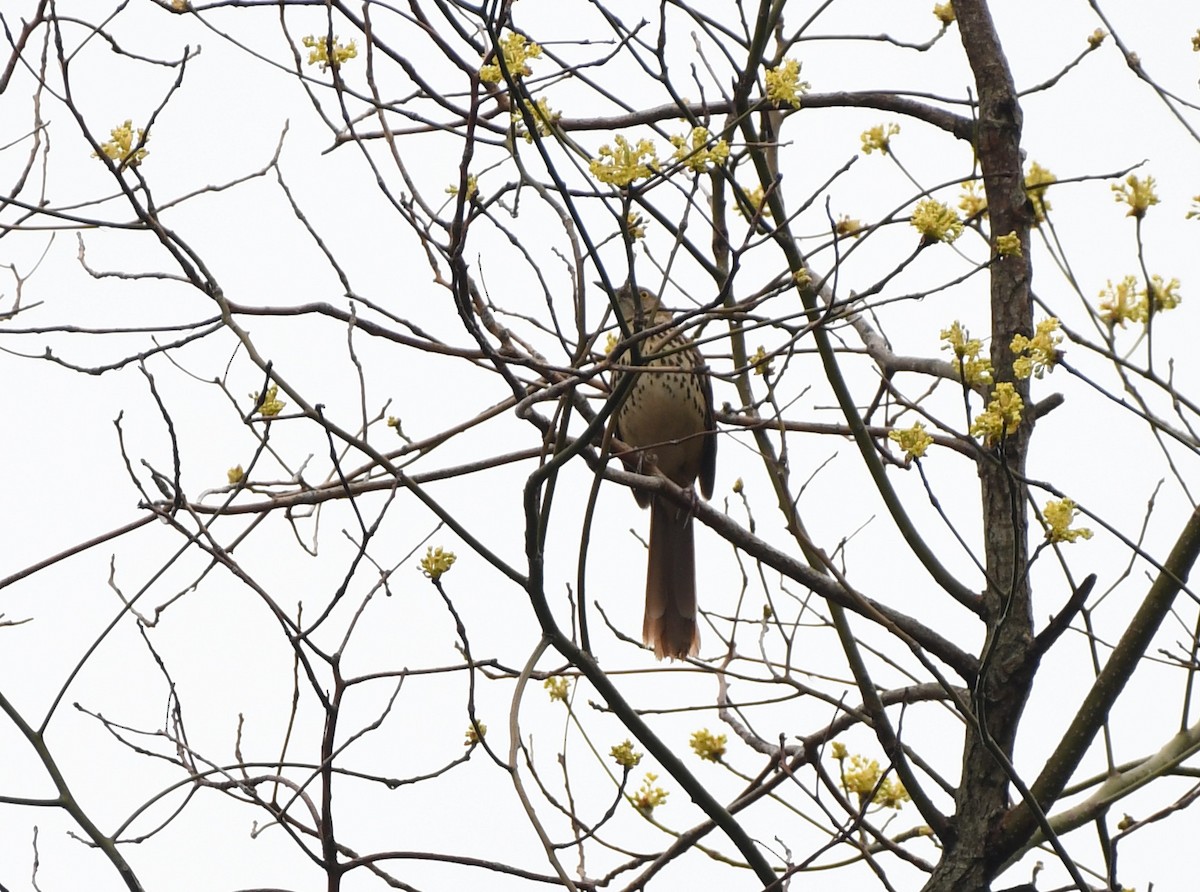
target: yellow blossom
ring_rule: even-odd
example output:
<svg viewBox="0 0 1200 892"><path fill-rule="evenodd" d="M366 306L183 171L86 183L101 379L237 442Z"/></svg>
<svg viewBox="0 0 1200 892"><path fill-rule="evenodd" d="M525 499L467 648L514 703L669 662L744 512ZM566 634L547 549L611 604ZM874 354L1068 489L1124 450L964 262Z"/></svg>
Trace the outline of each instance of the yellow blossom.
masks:
<svg viewBox="0 0 1200 892"><path fill-rule="evenodd" d="M640 762L642 754L636 751L631 741L627 739L620 744L613 746L610 751L610 754L617 764L626 769L636 767Z"/></svg>
<svg viewBox="0 0 1200 892"><path fill-rule="evenodd" d="M1192 46L1194 52L1200 52L1200 29L1197 29L1196 34L1191 38Z"/></svg>
<svg viewBox="0 0 1200 892"><path fill-rule="evenodd" d="M523 105L535 123L536 132L542 136L549 136L554 126L561 117L561 112L552 111L546 98L540 98L535 101L528 99L524 100ZM511 116L514 123L519 125L523 123L524 119L519 109L514 109ZM527 143L532 143L533 139L532 133L519 130L521 134Z"/></svg>
<svg viewBox="0 0 1200 892"><path fill-rule="evenodd" d="M725 734L714 735L706 729L702 729L693 733L690 739L690 745L693 750L701 759L716 762L720 762L725 753L727 739Z"/></svg>
<svg viewBox="0 0 1200 892"><path fill-rule="evenodd" d="M812 279L811 275L806 267L803 267L792 274L792 279L801 290L812 286Z"/></svg>
<svg viewBox="0 0 1200 892"><path fill-rule="evenodd" d="M245 476L245 472L240 464L227 470L227 480L230 485L235 485L241 483Z"/></svg>
<svg viewBox="0 0 1200 892"><path fill-rule="evenodd" d="M980 340L970 338L968 331L956 320L951 327L940 332L940 339L946 342L941 349L952 349L957 361L955 365L965 383L972 386L991 383L992 371L990 358L981 356L982 344Z"/></svg>
<svg viewBox="0 0 1200 892"><path fill-rule="evenodd" d="M473 174L468 174L466 181L466 196L468 200L472 199L476 195L478 190L477 183L477 176ZM445 193L452 195L456 195L460 192L457 185L446 186Z"/></svg>
<svg viewBox="0 0 1200 892"><path fill-rule="evenodd" d="M499 44L509 76L516 80L533 73L528 63L529 59L541 57L542 49L538 44L528 42L525 36L515 32L511 32L500 39ZM502 79L502 73L499 63L493 62L482 66L479 71L481 81L489 83L499 83Z"/></svg>
<svg viewBox="0 0 1200 892"><path fill-rule="evenodd" d="M1105 289L1100 292L1101 301L1099 306L1101 318L1109 325L1125 327L1127 321L1146 323L1150 317L1150 295L1153 295L1153 310L1154 314L1176 308L1182 299L1178 291L1181 282L1175 278L1165 282L1161 275L1152 275L1149 289L1137 289L1137 279L1133 276L1127 276L1115 285L1109 280Z"/></svg>
<svg viewBox="0 0 1200 892"><path fill-rule="evenodd" d="M958 206L967 219L971 219L984 216L987 211L987 202L986 197L980 189L980 182L976 180L968 180L963 185L964 190L960 197Z"/></svg>
<svg viewBox="0 0 1200 892"><path fill-rule="evenodd" d="M1044 222L1047 213L1051 210L1051 206L1045 196L1048 186L1058 181L1057 177L1051 172L1036 162L1031 162L1029 170L1024 179L1026 193L1034 209L1035 221L1039 223Z"/></svg>
<svg viewBox="0 0 1200 892"><path fill-rule="evenodd" d="M970 427L970 435L981 437L987 446L993 446L1004 437L1015 434L1019 426L1024 408L1023 401L1011 382L1001 382L995 386L989 403L986 410L975 418Z"/></svg>
<svg viewBox="0 0 1200 892"><path fill-rule="evenodd" d="M850 757L848 767L843 761L842 774L842 787L849 794L855 795L861 803L868 800L872 803L895 809L899 808L903 801L907 801L909 797L902 784L894 778L884 778L878 762L857 754Z"/></svg>
<svg viewBox="0 0 1200 892"><path fill-rule="evenodd" d="M654 809L665 802L669 794L660 787L653 786L657 778L656 774L647 772L639 790L628 798L632 805L644 815L649 816Z"/></svg>
<svg viewBox="0 0 1200 892"><path fill-rule="evenodd" d="M963 228L962 222L954 211L946 205L933 199L925 199L918 203L912 215L910 222L921 234L924 242L929 243L940 241L951 243L961 235Z"/></svg>
<svg viewBox="0 0 1200 892"><path fill-rule="evenodd" d="M944 28L956 20L956 15L951 2L947 2L935 5L932 12Z"/></svg>
<svg viewBox="0 0 1200 892"><path fill-rule="evenodd" d="M1047 370L1052 370L1058 358L1057 346L1062 342L1062 335L1057 333L1060 326L1058 318L1050 317L1038 323L1033 337L1029 338L1021 334L1014 335L1010 347L1016 357L1013 367L1015 376L1023 379L1032 376L1042 378Z"/></svg>
<svg viewBox="0 0 1200 892"><path fill-rule="evenodd" d="M272 417L276 416L286 407L287 403L278 399L277 397L279 389L278 385L272 385L267 390L257 408L258 414L263 417ZM258 395L251 393L250 398L258 401Z"/></svg>
<svg viewBox="0 0 1200 892"><path fill-rule="evenodd" d="M848 756L848 752L845 744L838 741L832 742L831 751L831 755L834 760L839 761L844 761Z"/></svg>
<svg viewBox="0 0 1200 892"><path fill-rule="evenodd" d="M425 576L435 581L445 574L456 561L456 555L449 551L444 551L442 547L428 547L426 555L420 560L420 567Z"/></svg>
<svg viewBox="0 0 1200 892"><path fill-rule="evenodd" d="M610 356L617 345L620 342L615 333L610 332L607 336L604 351L606 356Z"/></svg>
<svg viewBox="0 0 1200 892"><path fill-rule="evenodd" d="M759 376L763 376L771 374L773 370L771 362L766 353L764 348L760 345L754 354L750 357L749 361L755 375Z"/></svg>
<svg viewBox="0 0 1200 892"><path fill-rule="evenodd" d="M626 230L632 240L637 240L645 238L645 222L643 217L637 212L629 212L626 217Z"/></svg>
<svg viewBox="0 0 1200 892"><path fill-rule="evenodd" d="M743 478L739 477L735 479L735 480L731 488L734 494L742 494L744 487L744 483Z"/></svg>
<svg viewBox="0 0 1200 892"><path fill-rule="evenodd" d="M891 137L897 135L900 131L900 126L894 123L886 125L877 125L861 133L861 147L864 154L870 154L877 150L884 155L889 154Z"/></svg>
<svg viewBox="0 0 1200 892"><path fill-rule="evenodd" d="M1143 218L1149 207L1159 203L1159 197L1154 193L1155 180L1150 175L1142 179L1130 173L1123 184L1113 184L1111 187L1117 203L1126 203L1130 209L1125 216L1132 216L1139 219Z"/></svg>
<svg viewBox="0 0 1200 892"><path fill-rule="evenodd" d="M614 139L616 149L607 144L600 146L598 157L589 160L589 168L593 176L601 182L623 187L637 179L650 177L659 167L655 148L649 140L644 139L632 146L624 136L618 135Z"/></svg>
<svg viewBox="0 0 1200 892"><path fill-rule="evenodd" d="M767 69L765 74L766 90L766 98L772 102L785 102L798 109L801 104L801 96L812 88L808 82L799 80L800 64L797 60L787 59L779 66Z"/></svg>
<svg viewBox="0 0 1200 892"><path fill-rule="evenodd" d="M1088 38L1089 45L1093 48L1099 47L1109 34L1101 29L1097 28Z"/></svg>
<svg viewBox="0 0 1200 892"><path fill-rule="evenodd" d="M312 35L302 38L302 44L309 49L307 64L311 66L317 63L322 71L326 70L331 64L336 67L357 56L356 40L352 40L344 46L337 36L334 35L331 54L328 36L317 37Z"/></svg>
<svg viewBox="0 0 1200 892"><path fill-rule="evenodd" d="M1060 500L1047 502L1042 512L1047 526L1046 537L1050 542L1064 542L1071 543L1081 538L1090 539L1093 534L1092 530L1083 527L1071 529L1070 526L1076 515L1078 510L1075 502L1069 498Z"/></svg>
<svg viewBox="0 0 1200 892"><path fill-rule="evenodd" d="M998 256L1021 256L1022 252L1019 237L1015 230L1007 234L997 236L995 242L996 251Z"/></svg>
<svg viewBox="0 0 1200 892"><path fill-rule="evenodd" d="M554 676L545 680L543 686L548 693L551 700L566 703L568 696L568 680L560 676Z"/></svg>
<svg viewBox="0 0 1200 892"><path fill-rule="evenodd" d="M471 746L476 744L486 736L487 730L487 726L482 722L475 722L473 725L469 726L465 733L464 746Z"/></svg>
<svg viewBox="0 0 1200 892"><path fill-rule="evenodd" d="M1200 195L1192 197L1192 207L1185 216L1185 219L1191 219L1200 218Z"/></svg>
<svg viewBox="0 0 1200 892"><path fill-rule="evenodd" d="M1154 274L1151 278L1150 291L1153 295L1153 305L1155 313L1173 309L1178 306L1182 297L1177 293L1180 283L1176 277L1165 283L1160 275ZM1142 294L1145 296L1145 289Z"/></svg>
<svg viewBox="0 0 1200 892"><path fill-rule="evenodd" d="M674 158L687 168L695 172L704 172L715 166L721 166L729 156L729 144L723 139L716 139L709 148L712 137L708 129L701 126L693 127L690 136L670 136L670 143L675 146Z"/></svg>
<svg viewBox="0 0 1200 892"><path fill-rule="evenodd" d="M102 154L123 168L137 166L148 154L148 150L144 146L144 129L136 129L136 144L134 140L134 131L132 127L132 121L127 119L120 127L115 128L110 131L110 139L100 145L100 153L93 152L91 157L98 157Z"/></svg>
<svg viewBox="0 0 1200 892"><path fill-rule="evenodd" d="M1109 279L1106 288L1101 290L1100 315L1107 325L1125 327L1126 321L1139 321L1139 316L1145 311L1140 309L1136 291L1137 279L1132 276L1127 276L1115 285Z"/></svg>
<svg viewBox="0 0 1200 892"><path fill-rule="evenodd" d="M888 435L889 440L896 443L904 452L907 459L918 459L923 457L927 449L933 442L933 438L926 431L922 422L916 422L911 428L891 430Z"/></svg>
<svg viewBox="0 0 1200 892"><path fill-rule="evenodd" d="M849 236L857 238L864 234L865 228L860 220L845 215L841 215L835 225L835 233L839 236Z"/></svg>
<svg viewBox="0 0 1200 892"><path fill-rule="evenodd" d="M751 190L744 192L744 196L751 209L751 216L770 217L772 212L769 207L765 202L764 188L760 185ZM746 217L747 214L740 203L734 208L739 215Z"/></svg>

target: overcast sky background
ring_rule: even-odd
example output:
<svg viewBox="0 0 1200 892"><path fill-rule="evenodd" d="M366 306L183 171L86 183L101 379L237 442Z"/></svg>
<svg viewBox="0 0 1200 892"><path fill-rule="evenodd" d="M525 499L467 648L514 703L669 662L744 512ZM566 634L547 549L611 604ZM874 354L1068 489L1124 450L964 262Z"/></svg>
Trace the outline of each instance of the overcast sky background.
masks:
<svg viewBox="0 0 1200 892"><path fill-rule="evenodd" d="M120 416L129 455L169 473L171 446L145 377L133 366L93 377L34 358L47 348L77 366L100 365L147 346L147 337L9 334L39 326L151 326L214 316L213 304L178 281L92 277L81 267L75 227L7 234L0 242L0 263L23 274L22 305L43 304L0 326L5 482L0 499L0 578L140 516L112 423ZM457 345L467 344L445 290L435 287L421 249L384 199L355 146L336 148L296 81L275 10L231 8L185 17L133 0L110 25L123 50L151 58L179 58L185 46L203 48L156 124L143 170L160 203L263 169L286 130L280 165L288 186L359 292ZM1147 268L1181 280L1184 303L1154 334L1182 392L1196 394L1197 223L1182 219L1200 185L1197 145L1148 88L1131 76L1111 40L1057 86L1024 99L1026 151L1062 180L1118 172L1145 160L1162 200L1146 219ZM0 590L0 615L26 624L0 630L0 689L26 716L41 716L89 647L122 612L111 579L148 614L192 585L205 563L193 554L155 575L183 541L157 522ZM260 604L226 575L215 574L168 609L149 637L177 683L195 750L230 762L240 713L246 759L275 757L290 701L291 652ZM107 830L180 776L163 762L133 755L73 703L132 728L161 728L168 690L136 628L126 619L101 641L58 705L49 741L78 797ZM248 305L346 304L343 288L295 218L272 173L166 210L163 218L207 261L231 300ZM549 871L506 779L479 753L442 782L387 790L349 788L341 800L338 834L359 851L451 849ZM849 536L845 559L862 591L882 592L977 649L977 628L940 605L913 558L899 552L851 445L812 436L793 457L793 480L816 474L799 505L811 534L829 552ZM161 836L124 850L147 889L320 888L321 876L278 830L250 838L258 812L203 794ZM1130 421L1110 428L1105 399L1075 387L1067 404L1041 424L1029 468L1135 538L1155 483L1169 473L1148 435ZM224 334L148 364L184 445L183 481L190 497L225 485L227 468L249 462L255 442L240 420L263 376ZM415 563L437 521L404 494L379 533L387 559L400 564L389 597L374 596L355 635L347 674L456 663L454 623ZM358 335L353 345L368 374L368 416L385 404L416 440L470 418L506 396L495 377ZM412 678L402 684L391 720L356 744L354 767L397 777L429 771L458 755L466 725L463 678ZM926 55L866 42L810 41L796 54L815 92L898 87L960 97L970 80L956 29ZM294 530L320 542L320 558L305 557L283 517L271 517L237 552L287 606L319 602L341 582L354 552L347 506L332 505ZM281 374L353 429L360 390L343 328L330 320L243 319ZM67 836L73 825L57 810L0 806L0 884L28 890L37 824L41 890L123 888L106 861ZM1086 295L1138 269L1132 228L1103 181L1052 188L1055 226ZM472 651L520 666L538 642L535 622L521 594L443 529L428 540L460 554L447 582L472 631ZM644 535L648 519L618 487L603 488L589 565L589 594L628 635L639 628L644 555L630 528ZM997 2L999 30L1022 88L1056 75L1101 24L1086 2ZM72 60L74 100L94 133L148 118L177 72L121 58L93 39ZM1116 30L1160 84L1195 102L1200 68L1189 4L1161 1L1106 6ZM779 159L790 202L798 203L857 152L860 131L894 117L870 111L808 110L789 119ZM438 485L435 494L512 564L524 570L520 494L527 465ZM45 198L56 207L115 194L112 181L61 102L45 96L42 111L51 145ZM1179 722L1179 672L1150 670L1118 708L1119 761L1157 750ZM1052 682L1088 679L1087 649L1078 635L1049 658L1018 754L1034 772L1078 701ZM909 303L886 329L898 353L937 355L939 330L955 318L986 332L986 289L982 276L947 299ZM1197 831L1194 813L1124 844L1122 878L1140 888L1183 889L1191 874L1177 844ZM816 30L831 35L886 33L919 43L936 33L930 2L833 3ZM832 212L871 221L913 192L886 158L862 157L830 191ZM590 474L581 462L566 473L546 568L565 622ZM518 314L540 310L530 271L511 259L504 239L480 232L469 261L498 304ZM967 147L903 120L895 154L924 187L960 176L971 167ZM92 270L170 270L170 260L149 234L91 228L79 234ZM589 3L521 0L515 21L544 44L605 33ZM32 77L22 72L0 99L0 181L7 190L27 159ZM711 678L673 670L629 676L623 691L646 709L714 701ZM531 428L511 417L450 442L421 471L530 446ZM403 140L404 160L430 197L457 181L460 143L432 136ZM0 723L0 796L49 796L43 770L10 724ZM563 710L533 685L521 714L548 777L567 733ZM731 613L738 586L725 545L699 528L700 600ZM547 277L570 289L557 247L562 227L534 203L512 226L531 246ZM715 500L725 500L739 476L755 498L766 498L766 481L743 441L723 440ZM842 272L844 290L866 287L893 265L907 231L879 238ZM327 447L310 425L273 424L271 441L294 467L311 453L313 469L328 468ZM1177 484L1160 492L1146 541L1161 558L1191 507ZM489 889L526 888L528 883L416 863L396 872L422 889L484 881ZM969 494L949 509L966 538L978 530L973 469L950 458L938 479ZM1113 538L1099 531L1080 566L1111 585L1128 559ZM785 705L759 734L805 734L829 720L821 705ZM511 684L483 685L478 710L504 753ZM750 889L751 876L695 861L664 880ZM612 792L573 737L581 803L602 809ZM645 670L652 660L605 632L591 613L604 665ZM897 292L970 265L944 249L895 282ZM1053 307L1074 300L1042 252L1035 261L1035 290ZM348 730L374 720L392 688L382 681L341 717ZM627 734L584 703L577 702L602 753ZM837 412L817 381L792 414L833 423ZM683 751L691 729L720 724L712 712L660 719ZM326 30L322 10L288 9L287 26L294 39ZM668 841L633 818L618 825L628 846L653 851ZM585 93L566 82L548 95L569 117L612 111L570 105ZM686 829L698 815L677 789L659 818ZM312 757L317 714L308 703L301 716L296 755ZM914 475L897 477L921 521L934 522ZM911 728L917 745L940 746L954 721ZM787 548L788 536L762 501L759 534ZM117 196L80 212L117 221L130 219ZM787 841L795 816L781 811L756 829ZM134 824L146 833L181 802L177 792ZM714 765L697 766L720 797L740 788ZM1118 633L1130 607L1100 613L1101 635ZM9 310L18 286L11 274L0 280L0 313ZM1042 396L1072 384L1061 371L1033 387ZM426 43L403 47L445 76ZM598 131L574 135L591 152L611 136ZM501 167L480 177L482 190L514 175ZM918 888L921 875L898 868L897 888ZM97 3L59 3L94 22ZM788 24L797 25L814 5L793 1ZM591 295L588 323L598 326L605 303ZM812 637L813 655L835 644L826 630ZM641 14L640 3L614 3L627 22ZM684 35L674 41L680 67L691 64ZM210 381L226 374L237 408ZM1187 642L1187 615L1164 638ZM966 574L968 559L948 548L947 563ZM31 3L4 10L11 31ZM379 882L355 875L345 888L377 888ZM330 645L350 622L345 614L326 635ZM476 170L504 156L482 148ZM717 403L736 399L732 388L718 382ZM283 469L265 463L264 479L287 479ZM1134 813L1161 793L1119 806ZM867 734L851 744L878 757ZM411 89L398 80L383 91L395 97ZM897 817L897 828L918 820L912 808ZM1038 606L1043 619L1066 599ZM1194 463L1178 470L1194 486ZM1011 875L1024 880L1033 856ZM619 244L605 255L615 270Z"/></svg>

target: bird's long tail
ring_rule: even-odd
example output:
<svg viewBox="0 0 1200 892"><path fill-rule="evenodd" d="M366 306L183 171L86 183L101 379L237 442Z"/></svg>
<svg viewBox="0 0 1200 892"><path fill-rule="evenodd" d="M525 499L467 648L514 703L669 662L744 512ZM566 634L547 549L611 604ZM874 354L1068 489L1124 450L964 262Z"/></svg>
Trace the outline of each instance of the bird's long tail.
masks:
<svg viewBox="0 0 1200 892"><path fill-rule="evenodd" d="M695 557L691 512L654 498L651 505L651 517L643 637L645 643L653 647L658 658L680 659L698 653L699 639L696 617Z"/></svg>

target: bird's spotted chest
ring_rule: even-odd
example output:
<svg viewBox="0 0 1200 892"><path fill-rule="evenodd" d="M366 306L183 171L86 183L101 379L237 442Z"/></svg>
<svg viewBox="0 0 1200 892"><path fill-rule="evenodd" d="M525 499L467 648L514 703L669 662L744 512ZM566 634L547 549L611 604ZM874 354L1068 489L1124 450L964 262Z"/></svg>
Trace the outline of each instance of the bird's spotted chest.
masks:
<svg viewBox="0 0 1200 892"><path fill-rule="evenodd" d="M693 352L679 335L668 332L661 337L647 339L642 348L642 355L649 358L643 371L638 372L618 416L619 435L628 445L641 449L647 457L652 457L659 470L681 486L689 486L699 473L706 429L706 408L703 390L695 372L696 360ZM622 362L632 362L627 356Z"/></svg>

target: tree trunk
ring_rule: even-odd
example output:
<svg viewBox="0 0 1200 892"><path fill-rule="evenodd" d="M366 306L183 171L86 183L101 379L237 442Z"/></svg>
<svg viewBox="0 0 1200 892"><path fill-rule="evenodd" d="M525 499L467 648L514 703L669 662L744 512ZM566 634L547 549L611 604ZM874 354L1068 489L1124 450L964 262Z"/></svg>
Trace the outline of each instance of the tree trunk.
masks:
<svg viewBox="0 0 1200 892"><path fill-rule="evenodd" d="M998 824L1011 804L1008 772L1018 724L1030 690L1036 659L1032 652L1032 620L1028 571L1028 517L1024 474L1030 429L1026 420L1015 434L1006 438L979 462L987 578L984 594L988 632L981 660L982 669L972 697L973 721L968 727L951 840L939 865L925 887L928 892L964 892L987 889L999 862L993 841ZM1029 229L1032 221L1024 185L1020 144L1022 116L1012 77L985 0L954 0L962 41L975 77L979 101L976 147L986 192L992 237L1014 232L1020 237L1021 255L1007 255L991 268L991 355L996 382L1012 382L1028 408L1028 383L1013 379L1010 344L1014 334L1031 332Z"/></svg>

